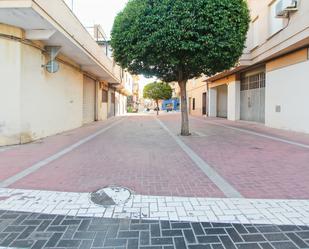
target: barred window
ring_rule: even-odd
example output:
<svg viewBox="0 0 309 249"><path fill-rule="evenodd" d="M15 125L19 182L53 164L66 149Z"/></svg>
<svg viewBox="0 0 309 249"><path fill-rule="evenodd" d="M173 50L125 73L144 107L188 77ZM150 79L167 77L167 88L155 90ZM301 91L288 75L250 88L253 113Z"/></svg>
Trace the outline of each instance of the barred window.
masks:
<svg viewBox="0 0 309 249"><path fill-rule="evenodd" d="M249 78L248 77L244 77L243 79L242 77L241 84L241 91L248 90L249 88Z"/></svg>
<svg viewBox="0 0 309 249"><path fill-rule="evenodd" d="M266 84L265 73L261 73L260 76L260 88L265 88Z"/></svg>
<svg viewBox="0 0 309 249"><path fill-rule="evenodd" d="M244 76L241 80L241 91L243 91L253 89L264 88L265 86L265 72L261 73L245 77Z"/></svg>

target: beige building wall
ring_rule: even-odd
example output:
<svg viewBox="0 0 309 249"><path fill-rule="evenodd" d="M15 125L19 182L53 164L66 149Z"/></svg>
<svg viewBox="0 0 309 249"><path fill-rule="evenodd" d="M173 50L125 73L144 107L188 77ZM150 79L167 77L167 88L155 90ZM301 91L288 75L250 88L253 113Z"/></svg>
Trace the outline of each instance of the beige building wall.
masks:
<svg viewBox="0 0 309 249"><path fill-rule="evenodd" d="M107 102L103 102L103 91L108 91L108 83L106 82L100 82L97 87L98 88L97 103L97 111L98 109L97 116L97 120L102 121L107 119L107 111L108 113L107 106Z"/></svg>
<svg viewBox="0 0 309 249"><path fill-rule="evenodd" d="M60 70L54 74L49 73L41 66L47 63L48 58L44 55L40 49L12 40L0 39L1 49L0 65L2 69L6 67L1 76L0 105L1 111L0 118L2 125L0 136L0 145L22 143L28 142L54 134L82 126L83 77L83 74L77 69L64 63L60 63Z"/></svg>
<svg viewBox="0 0 309 249"><path fill-rule="evenodd" d="M309 90L307 82L308 76L309 19L308 17L309 11L309 1L303 0L297 0L297 10L290 12L288 17L284 18L276 18L275 9L280 0L248 0L251 16L250 28L247 37L246 47L243 54L237 66L228 71L222 72L208 79L209 83L209 110L210 116L215 116L217 108L217 87L225 82L228 86L228 120L237 120L241 118L239 108L242 113L248 111L250 115L259 111L261 115L265 118L265 124L270 127L290 130L302 132L309 132L309 119L307 109L309 104L307 94ZM245 75L253 71L258 68L265 68L265 89L260 89L260 97L258 100L258 91L252 87L248 93L248 98L240 92L240 79L237 79L236 75ZM260 106L260 110L255 109L257 105L251 105L259 100L264 102ZM245 109L247 105L250 110ZM263 90L265 94L265 100L264 99Z"/></svg>
<svg viewBox="0 0 309 249"><path fill-rule="evenodd" d="M248 0L251 13L251 20L250 29L248 33L247 48L242 59L246 58L250 60L250 64L252 65L258 62L266 59L268 60L275 56L282 55L292 50L308 44L309 40L309 23L308 19L309 7L309 1L305 0L298 0L298 10L291 13L289 18L274 18L272 11L280 0Z"/></svg>
<svg viewBox="0 0 309 249"><path fill-rule="evenodd" d="M208 102L208 106L209 112L211 117L227 117L228 120L239 120L240 112L240 85L238 77L234 74L208 83L208 86L210 90L209 95Z"/></svg>
<svg viewBox="0 0 309 249"><path fill-rule="evenodd" d="M309 68L308 51L306 48L305 52L302 50L270 62L266 64L266 102L265 117L266 125L271 127L309 133L309 111L308 113L309 100L308 96L309 90L309 86L308 82L309 76Z"/></svg>
<svg viewBox="0 0 309 249"><path fill-rule="evenodd" d="M199 77L201 78L189 80L187 84L187 94L189 109L189 113L192 115L198 116L202 116L203 114L203 93L207 93L207 86L204 77ZM193 109L193 103L195 99L195 109Z"/></svg>
<svg viewBox="0 0 309 249"><path fill-rule="evenodd" d="M21 117L20 110L21 103L19 97L21 93L21 87L20 83L21 79L21 44L19 43L4 39L0 39L0 66L1 70L0 81L0 145L10 144L14 144L19 142L20 126L20 121ZM0 32L5 34L22 36L22 32L18 29L0 24Z"/></svg>
<svg viewBox="0 0 309 249"><path fill-rule="evenodd" d="M58 72L54 74L50 74L41 66L47 62L47 58L42 54L40 50L24 45L22 47L22 61L21 102L21 142L23 143L54 134L79 127L82 123L83 87L83 74L70 66L60 63L60 68Z"/></svg>
<svg viewBox="0 0 309 249"><path fill-rule="evenodd" d="M101 80L117 88L119 113L125 112L126 97L132 89L131 81L127 82L123 79L123 70L112 61L104 52L104 48L100 47L62 0L54 0L52 6L48 0L17 0L1 1L0 8L1 12L0 21L0 137L0 146L5 145L24 143L79 127L83 125L83 121L88 113L93 114L91 120L103 120L107 118L108 110L113 117L114 103L102 102ZM54 74L48 73L44 66L51 58L45 50L45 46L56 46L61 48L60 53L56 59L60 65L60 70ZM87 88L84 83L84 74L93 79L91 87ZM93 95L88 100L84 92L89 93L93 87ZM109 102L111 99L111 88L109 94ZM5 24L15 25L15 28Z"/></svg>

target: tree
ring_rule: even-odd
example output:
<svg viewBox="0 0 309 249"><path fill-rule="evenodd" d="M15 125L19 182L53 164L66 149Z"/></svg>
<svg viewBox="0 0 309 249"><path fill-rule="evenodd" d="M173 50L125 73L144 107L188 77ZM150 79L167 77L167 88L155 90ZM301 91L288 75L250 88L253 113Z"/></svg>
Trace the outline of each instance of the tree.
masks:
<svg viewBox="0 0 309 249"><path fill-rule="evenodd" d="M229 69L235 65L243 51L249 24L249 12L246 0L129 0L124 10L117 15L113 25L111 43L115 61L121 66L134 74L143 74L150 77L154 76L166 82L178 81L181 91L181 108L182 116L181 135L190 135L189 128L186 89L187 80L203 75L213 75L221 71Z"/></svg>
<svg viewBox="0 0 309 249"><path fill-rule="evenodd" d="M155 100L157 108L157 115L159 115L159 100L166 100L172 98L172 89L170 85L165 83L159 82L153 82L155 83L151 83L145 86L143 92L143 97L148 99L152 99Z"/></svg>

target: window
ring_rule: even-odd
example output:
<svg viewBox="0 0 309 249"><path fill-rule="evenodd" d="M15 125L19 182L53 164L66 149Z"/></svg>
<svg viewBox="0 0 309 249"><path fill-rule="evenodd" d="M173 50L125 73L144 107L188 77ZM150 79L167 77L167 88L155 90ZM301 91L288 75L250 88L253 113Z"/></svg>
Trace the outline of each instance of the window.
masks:
<svg viewBox="0 0 309 249"><path fill-rule="evenodd" d="M258 73L260 74L256 74L249 76L243 77L241 80L241 91L250 90L252 89L265 88L265 73Z"/></svg>
<svg viewBox="0 0 309 249"><path fill-rule="evenodd" d="M242 77L241 84L241 91L244 91L249 89L249 77L244 77L243 79Z"/></svg>
<svg viewBox="0 0 309 249"><path fill-rule="evenodd" d="M260 23L258 16L252 23L252 46L251 50L252 49L256 48L259 44L259 31L260 33L259 26L259 21Z"/></svg>
<svg viewBox="0 0 309 249"><path fill-rule="evenodd" d="M277 18L276 15L276 8L278 1L278 0L274 1L269 6L269 34L270 36L273 35L279 31L283 28L283 19L281 18Z"/></svg>
<svg viewBox="0 0 309 249"><path fill-rule="evenodd" d="M193 98L193 101L192 110L195 110L195 98Z"/></svg>
<svg viewBox="0 0 309 249"><path fill-rule="evenodd" d="M114 104L115 104L115 93L111 93L111 103Z"/></svg>

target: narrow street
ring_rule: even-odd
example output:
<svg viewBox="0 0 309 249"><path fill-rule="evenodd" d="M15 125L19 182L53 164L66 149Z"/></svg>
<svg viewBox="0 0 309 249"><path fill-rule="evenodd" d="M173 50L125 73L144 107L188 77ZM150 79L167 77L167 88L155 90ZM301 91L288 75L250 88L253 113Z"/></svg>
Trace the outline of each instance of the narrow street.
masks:
<svg viewBox="0 0 309 249"><path fill-rule="evenodd" d="M227 248L309 248L309 201L304 200L309 198L309 135L276 130L248 122L231 122L221 119L190 118L192 137L182 137L178 136L180 115L176 114L165 114L158 117L151 115L130 115L99 122L29 144L5 148L0 151L0 211L0 242L0 246L23 248L77 248L173 248ZM91 202L89 193L110 186L119 186L130 190L131 195L125 202L112 206L99 206Z"/></svg>

